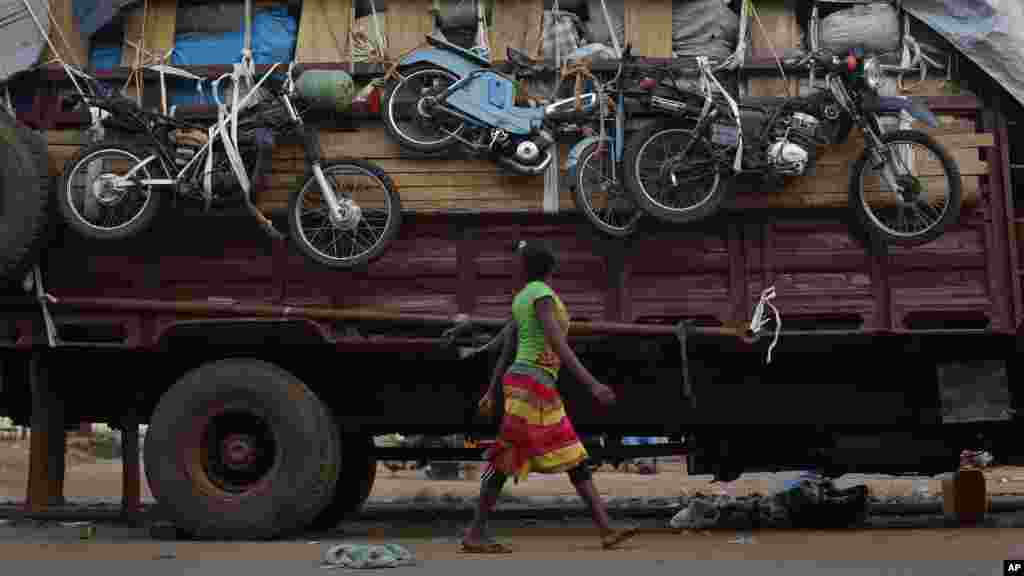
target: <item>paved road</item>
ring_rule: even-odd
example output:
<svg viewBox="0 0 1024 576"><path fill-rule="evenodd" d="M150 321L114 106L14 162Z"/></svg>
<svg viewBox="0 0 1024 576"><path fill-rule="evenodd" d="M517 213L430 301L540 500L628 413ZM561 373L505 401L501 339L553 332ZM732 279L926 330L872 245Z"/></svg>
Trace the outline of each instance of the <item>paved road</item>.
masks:
<svg viewBox="0 0 1024 576"><path fill-rule="evenodd" d="M360 525L326 536L309 536L304 540L264 543L174 542L152 540L145 528L100 524L93 539L81 541L79 529L54 523L24 522L0 526L0 573L41 575L59 571L65 576L73 566L74 575L123 573L217 575L234 573L298 576L351 571L325 571L320 562L331 545L342 542L399 543L410 549L420 562L418 566L388 570L387 574L480 573L485 561L487 573L523 573L524 569L546 573L579 568L594 576L604 573L716 574L737 573L780 574L1002 574L1002 561L1024 545L1024 529L987 527L952 529L892 529L874 528L832 531L782 531L674 533L658 528L648 528L622 549L613 551L601 550L592 527L582 522L526 526L515 522L495 523L496 535L516 548L513 555L485 556L460 554L457 545L458 524L426 526ZM743 566L726 561L747 561Z"/></svg>

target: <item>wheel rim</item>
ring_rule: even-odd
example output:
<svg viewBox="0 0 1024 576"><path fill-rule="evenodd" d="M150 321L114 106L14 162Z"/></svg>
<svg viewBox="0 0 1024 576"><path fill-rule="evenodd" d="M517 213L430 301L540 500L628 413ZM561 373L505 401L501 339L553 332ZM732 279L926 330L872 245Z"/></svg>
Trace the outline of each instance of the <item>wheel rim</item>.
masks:
<svg viewBox="0 0 1024 576"><path fill-rule="evenodd" d="M925 234L934 229L942 220L949 209L949 177L940 157L927 146L915 141L903 140L893 140L886 143L893 157L897 159L894 171L898 185L905 190L909 187L914 189L909 194L893 191L879 170L869 167L870 161L864 163L859 176L859 195L862 208L873 225L890 235L903 238L911 238ZM934 204L928 200L944 192ZM937 166L943 174L937 176L933 174Z"/></svg>
<svg viewBox="0 0 1024 576"><path fill-rule="evenodd" d="M245 411L229 411L213 416L202 434L199 463L206 478L217 488L222 491L237 494L248 492L261 483L273 469L278 457L277 444L269 424L259 415Z"/></svg>
<svg viewBox="0 0 1024 576"><path fill-rule="evenodd" d="M356 260L373 251L382 243L393 225L393 200L384 182L377 176L368 170L355 165L334 165L324 169L325 179L333 186L339 201L350 200L358 207L358 219L349 229L340 229L332 223L326 203L316 179L312 178L304 185L295 204L293 217L298 224L298 232L304 244L320 257L332 261L342 262ZM383 197L383 208L375 208L372 198L368 203L354 196L367 189L370 182L379 187ZM363 250L356 251L358 246L366 246Z"/></svg>
<svg viewBox="0 0 1024 576"><path fill-rule="evenodd" d="M639 211L624 193L621 182L611 177L612 162L609 145L601 144L593 147L590 152L585 154L579 166L579 179L577 184L580 189L583 208L591 217L605 227L618 232L626 232L632 229L640 215ZM595 203L592 194L587 191L592 191L598 195L603 193L606 197L603 210L596 206L602 202ZM625 212L621 219L618 215Z"/></svg>
<svg viewBox="0 0 1024 576"><path fill-rule="evenodd" d="M116 175L125 173L142 161L139 157L127 151L115 149L104 149L91 153L78 162L73 169L64 191L66 203L78 221L94 230L106 232L111 232L127 228L139 219L153 200L152 186L134 186L128 189L118 190L113 187L113 180ZM109 169L104 165L97 166L94 171L90 165L94 162L106 162L116 157L122 157L124 164L116 166L124 170ZM143 179L151 179L150 172L146 166L135 173ZM108 222L121 220L118 216L125 217L121 223L107 225ZM141 205L134 201L139 195L143 198ZM79 179L84 179L85 183L78 183ZM140 194L136 194L141 190L145 190ZM91 171L96 177L90 176Z"/></svg>
<svg viewBox="0 0 1024 576"><path fill-rule="evenodd" d="M721 177L714 159L699 140L691 149L688 156L692 159L695 151L703 157L701 164L695 165L692 170L687 170L676 186L667 186L663 177L664 173L670 162L678 166L686 164L672 159L674 155L678 155L695 136L694 130L685 129L669 129L659 132L644 142L637 153L633 168L635 172L637 184L648 201L662 210L683 213L695 211L705 205L712 199L720 184ZM690 188L686 185L692 181L698 182L702 180L709 180L706 193L697 192L685 195L698 200L683 208L667 204L661 199L670 195L683 196L678 193ZM652 143L671 135L681 136L685 139L676 147L671 147L667 142L662 144L659 151ZM653 169L646 169L640 164L645 164Z"/></svg>
<svg viewBox="0 0 1024 576"><path fill-rule="evenodd" d="M393 128L403 139L415 144L426 147L441 146L450 141L463 130L464 124L459 122L453 127L433 129L434 135L445 134L435 139L412 133L399 124L399 110L412 111L413 119L410 125L425 129L437 123L437 121L424 116L423 104L424 96L442 91L458 80L455 75L441 69L426 69L414 72L404 77L395 87L387 104L387 112ZM442 88L437 85L439 79L435 79L432 86L428 87L430 76L441 76L445 84ZM410 93L401 98L400 94L403 88L409 88ZM422 82L423 86L416 90L414 81Z"/></svg>

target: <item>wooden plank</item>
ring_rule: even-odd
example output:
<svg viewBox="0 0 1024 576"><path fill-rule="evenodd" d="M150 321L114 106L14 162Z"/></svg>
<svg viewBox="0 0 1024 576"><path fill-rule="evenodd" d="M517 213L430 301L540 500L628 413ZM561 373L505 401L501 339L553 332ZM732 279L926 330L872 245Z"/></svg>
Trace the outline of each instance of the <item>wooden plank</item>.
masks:
<svg viewBox="0 0 1024 576"><path fill-rule="evenodd" d="M58 54L67 62L83 69L88 68L88 45L83 39L73 12L73 0L50 0L49 7L51 17L49 39L56 48ZM44 48L40 62L42 63L53 59L55 55L48 45ZM36 17L42 21L50 17L44 12L36 11ZM20 0L17 4L21 4Z"/></svg>
<svg viewBox="0 0 1024 576"><path fill-rule="evenodd" d="M786 52L800 47L800 30L794 10L786 5L786 0L757 0L755 6L759 19L752 16L749 25L751 29L750 56L754 58L773 58L773 52L780 57ZM796 96L799 92L799 78L791 74L787 74L786 79L766 77L752 78L748 80L748 94L755 97L770 96L786 96L787 84L791 95Z"/></svg>
<svg viewBox="0 0 1024 576"><path fill-rule="evenodd" d="M540 34L541 19L543 10L543 0L496 0L494 16L495 25L490 27L489 38L492 49L492 60L499 62L505 60L508 46L524 51L531 56L536 56Z"/></svg>
<svg viewBox="0 0 1024 576"><path fill-rule="evenodd" d="M146 0L147 4L140 5L129 12L125 15L124 34L125 40L142 45L144 50L159 56L165 54L174 47L177 13L177 0ZM129 67L134 66L136 62L136 49L127 43L123 44L121 65ZM145 11L145 21L143 24L143 15Z"/></svg>
<svg viewBox="0 0 1024 576"><path fill-rule="evenodd" d="M672 58L672 0L632 0L625 3L625 16L624 20L626 43L632 43L633 53L638 56Z"/></svg>
<svg viewBox="0 0 1024 576"><path fill-rule="evenodd" d="M349 37L353 6L351 0L304 0L302 8L295 52L295 61L301 63L327 63L348 61L350 56Z"/></svg>
<svg viewBox="0 0 1024 576"><path fill-rule="evenodd" d="M397 58L425 42L425 36L431 33L433 29L433 23L430 11L433 3L429 0L389 0L387 7L387 24L388 56L393 59Z"/></svg>

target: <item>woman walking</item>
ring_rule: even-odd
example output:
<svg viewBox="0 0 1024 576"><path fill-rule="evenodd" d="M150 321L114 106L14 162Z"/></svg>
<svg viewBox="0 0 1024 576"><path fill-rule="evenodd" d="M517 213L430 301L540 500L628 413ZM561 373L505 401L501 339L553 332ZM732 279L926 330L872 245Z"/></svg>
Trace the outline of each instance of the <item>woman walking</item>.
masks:
<svg viewBox="0 0 1024 576"><path fill-rule="evenodd" d="M544 242L521 242L517 248L526 284L513 300L513 321L505 332L505 346L491 380L490 387L480 402L481 413L493 414L499 378L503 388L504 415L497 443L486 455L490 463L482 478L480 499L474 520L462 541L463 551L481 553L506 553L512 551L486 534L487 517L509 476L518 481L531 473L567 473L570 481L590 509L605 548L611 548L635 534L635 529L616 530L611 528L606 510L594 484L587 463L588 455L566 414L556 383L561 365L566 365L603 405L615 403L614 392L595 378L580 362L567 343L569 316L561 300L549 286L556 262L553 252Z"/></svg>

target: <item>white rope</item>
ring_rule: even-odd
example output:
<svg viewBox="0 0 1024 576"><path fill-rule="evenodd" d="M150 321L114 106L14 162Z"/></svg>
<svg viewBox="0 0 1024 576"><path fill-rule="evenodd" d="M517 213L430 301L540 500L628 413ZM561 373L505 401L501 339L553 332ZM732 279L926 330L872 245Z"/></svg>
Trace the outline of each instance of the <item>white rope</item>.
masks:
<svg viewBox="0 0 1024 576"><path fill-rule="evenodd" d="M775 323L775 328L772 341L768 348L766 364L771 364L772 353L779 339L782 324L781 315L778 310L771 302L776 296L776 291L774 285L762 291L759 302L755 308L749 328L752 334L758 334L763 330L767 322L774 319ZM765 306L770 308L774 317L768 315L765 310Z"/></svg>
<svg viewBox="0 0 1024 576"><path fill-rule="evenodd" d="M65 70L79 94L83 96L86 95L84 91L75 79L75 75L61 56L59 52L40 22L34 11L31 7L28 0L22 0L23 3L36 25L42 37L44 38L54 55L54 60L60 63ZM49 5L47 5L47 12L54 26L57 30L59 35L63 40L63 35L60 31L60 29L50 12ZM69 51L70 53L70 46L68 46Z"/></svg>
<svg viewBox="0 0 1024 576"><path fill-rule="evenodd" d="M48 308L48 304L56 304L58 300L44 290L41 271L37 263L33 268L31 284L35 291L36 298L41 307L48 343L51 348L57 347L57 334L55 325L50 312Z"/></svg>
<svg viewBox="0 0 1024 576"><path fill-rule="evenodd" d="M11 117L15 117L16 113L10 93L9 87L6 83L4 86L5 98L4 103Z"/></svg>
<svg viewBox="0 0 1024 576"><path fill-rule="evenodd" d="M609 30L614 49L616 54L616 58L621 59L622 57L622 53L616 32L613 27L608 8L605 0L601 0L601 5L606 24Z"/></svg>

